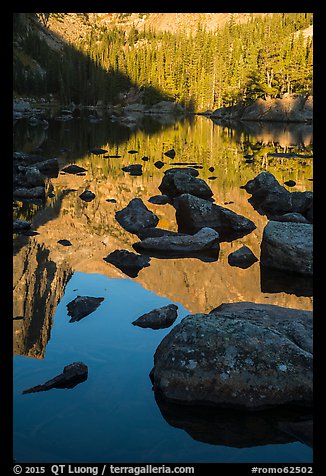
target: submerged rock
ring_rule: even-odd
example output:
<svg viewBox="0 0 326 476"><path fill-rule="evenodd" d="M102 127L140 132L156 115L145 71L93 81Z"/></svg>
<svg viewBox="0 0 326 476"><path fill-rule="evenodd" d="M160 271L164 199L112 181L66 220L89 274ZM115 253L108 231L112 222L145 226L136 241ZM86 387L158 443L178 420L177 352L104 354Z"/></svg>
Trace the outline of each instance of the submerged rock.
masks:
<svg viewBox="0 0 326 476"><path fill-rule="evenodd" d="M68 316L71 316L70 323L78 321L95 311L100 305L104 298L100 297L77 296L74 300L67 304Z"/></svg>
<svg viewBox="0 0 326 476"><path fill-rule="evenodd" d="M149 266L150 258L145 256L133 253L126 250L116 250L109 254L106 258L102 258L107 262L115 266L126 274L131 277L137 277L140 270L144 268Z"/></svg>
<svg viewBox="0 0 326 476"><path fill-rule="evenodd" d="M116 212L115 217L119 224L126 230L132 233L138 234L137 233L144 228L149 228L154 227L159 223L159 218L144 205L143 201L139 198L133 198L125 208L121 210Z"/></svg>
<svg viewBox="0 0 326 476"><path fill-rule="evenodd" d="M81 362L75 362L65 367L64 368L63 373L44 383L23 391L23 394L39 392L43 391L47 391L54 388L63 389L69 389L73 388L80 383L88 379L88 366Z"/></svg>
<svg viewBox="0 0 326 476"><path fill-rule="evenodd" d="M246 235L256 228L255 224L250 220L241 215L237 214L231 210L208 201L194 196L190 194L184 194L174 199L173 205L176 209L176 217L179 228L182 232L187 231L192 232L197 231L204 227L214 228L220 235L220 239L223 241L232 239Z"/></svg>
<svg viewBox="0 0 326 476"><path fill-rule="evenodd" d="M170 327L177 318L177 314L178 306L173 304L169 304L169 305L153 310L141 316L136 320L132 322L132 324L143 328L147 328L158 329Z"/></svg>
<svg viewBox="0 0 326 476"><path fill-rule="evenodd" d="M160 392L165 399L185 404L195 404L225 406L250 409L260 409L287 404L311 405L313 384L312 373L312 312L284 308L277 306L241 302L221 305L209 314L198 314L186 316L162 341L154 354L154 366L151 372L151 377L155 390Z"/></svg>
<svg viewBox="0 0 326 476"><path fill-rule="evenodd" d="M264 230L261 246L261 254L260 259L262 266L274 268L286 271L290 271L295 273L312 276L313 272L313 224L272 221L269 221Z"/></svg>
<svg viewBox="0 0 326 476"><path fill-rule="evenodd" d="M140 252L153 251L176 254L179 256L187 256L192 253L196 253L206 251L213 251L218 257L219 249L219 234L214 230L210 228L203 228L193 235L176 234L178 235L168 235L157 237L149 237L140 242L135 243L133 246L136 251Z"/></svg>
<svg viewBox="0 0 326 476"><path fill-rule="evenodd" d="M234 252L229 254L228 259L228 263L232 266L240 267L241 268L245 269L251 266L253 263L258 261L258 260L251 250L246 246L242 246L242 247Z"/></svg>

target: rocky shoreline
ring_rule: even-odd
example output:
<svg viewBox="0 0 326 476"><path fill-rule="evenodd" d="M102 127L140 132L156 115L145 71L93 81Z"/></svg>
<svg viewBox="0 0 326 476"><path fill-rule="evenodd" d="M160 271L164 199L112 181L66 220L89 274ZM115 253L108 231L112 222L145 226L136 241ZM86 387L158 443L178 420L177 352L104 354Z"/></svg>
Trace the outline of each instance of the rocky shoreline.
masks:
<svg viewBox="0 0 326 476"><path fill-rule="evenodd" d="M243 104L227 107L222 107L212 112L208 112L205 114L215 120L228 121L248 121L265 122L304 123L311 124L313 121L313 96L307 96L296 94L284 94L282 98L270 98L264 99L260 98L248 105Z"/></svg>

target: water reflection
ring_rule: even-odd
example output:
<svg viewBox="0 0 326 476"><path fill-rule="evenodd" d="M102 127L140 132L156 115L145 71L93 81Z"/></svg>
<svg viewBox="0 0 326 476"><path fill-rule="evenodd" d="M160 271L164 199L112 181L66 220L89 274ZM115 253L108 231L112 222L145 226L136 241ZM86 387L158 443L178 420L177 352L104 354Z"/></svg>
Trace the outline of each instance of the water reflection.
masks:
<svg viewBox="0 0 326 476"><path fill-rule="evenodd" d="M44 359L45 350L51 334L51 329L56 308L64 293L66 285L72 275L72 271L68 263L60 263L54 256L50 257L50 251L33 238L28 238L28 243L14 257L13 307L14 316L23 316L27 319L14 320L13 324L14 344L14 353L39 359Z"/></svg>
<svg viewBox="0 0 326 476"><path fill-rule="evenodd" d="M263 170L270 170L281 184L290 179L297 183L290 191L312 190L313 159L266 157L278 147L270 141L264 150L260 147L253 163L245 163L244 155L263 138L248 131L233 131L215 124L204 116L163 125L147 117L143 119L142 127L132 130L103 116L103 120L95 124L83 117L64 124L50 120L48 130L31 129L21 121L15 125L14 150L30 152L37 146L45 158L58 157L60 169L72 163L86 169L85 175L59 173L58 177L48 180L45 204L33 204L17 200L13 216L32 221L32 228L40 234L33 236L17 236L14 241L14 315L29 318L14 321L14 354L44 360L44 369L54 364L44 358L56 310L60 308L68 281L74 272L112 278L124 278L119 281L136 285L130 294L119 296L116 312L119 321L125 300L132 308L138 297L137 287L152 293L156 299L177 303L191 313L207 313L224 302L250 301L306 310L312 310L312 288L307 280L296 283L291 277L282 280L261 270L259 261L246 270L228 265L228 255L246 244L259 259L261 238L268 218L257 213L248 201L250 195L240 187ZM164 171L176 164L194 163L200 165L199 177L205 180L212 175L212 166L217 179L209 182L216 202L255 222L256 229L247 235L230 242L221 242L218 260L204 261L196 258L152 257L149 266L143 269L132 280L121 270L103 259L115 250L134 251L133 244L140 239L122 228L115 219L115 213L123 208L135 197L139 197L159 218L158 228L178 231L175 210L171 204L160 205L149 202L149 198L158 194ZM291 442L296 440L277 429L277 422L296 421L298 416L276 417L274 422L261 414L237 419L228 414L216 412L210 421L199 412L191 415L186 410L175 413L173 408L158 401L162 414L169 424L184 429L196 440L237 447ZM116 377L106 394L110 394L118 380L125 391L128 378L124 366L128 355L128 369L135 355L126 353L125 339L132 339L130 332L147 332L127 323L122 336L115 335L121 349L112 344L109 353L106 341L101 344L105 351L100 355L89 333L82 345L77 339L72 350L78 349L79 355L69 357L83 359L84 354L99 366L91 369L99 374L97 383L101 389L104 384L102 373L106 359L116 359L114 370ZM138 356L141 374L146 382L159 337L150 346L143 333L137 344L141 350ZM82 414L89 398L88 385L96 400L95 408L102 397L94 387L91 373L87 384L81 385L86 393L86 404L79 392ZM52 342L54 348L69 353L68 338L75 339L69 332L82 332L82 327L72 330L64 329L66 340ZM139 163L143 165L142 176L131 176L122 171L122 167ZM104 157L87 152L94 147L101 147L119 158ZM117 461L130 461L132 450L125 456L120 445L115 454ZM89 188L95 195L94 201L84 202L79 196ZM96 296L97 286L93 284L93 295L88 288L91 280L85 279L84 295ZM101 320L84 319L80 325L104 326ZM35 382L44 382L56 373L50 367L47 375L39 375ZM123 392L120 388L117 400L112 400L112 413L119 407ZM173 147L176 152L175 160L167 158L163 153ZM142 395L137 382L133 381L129 389ZM162 447L157 443L158 452L151 453L158 461ZM97 339L108 338L105 326ZM160 170L153 164L161 159L165 164ZM60 240L69 240L72 246L61 246ZM17 369L27 366L18 357ZM91 459L100 461L94 447ZM292 150L299 151L302 146L301 139ZM97 441L109 446L101 434ZM35 384L25 381L23 389ZM45 393L55 400L54 391ZM58 350L53 352L53 360L58 358ZM131 150L137 150L138 154L127 154ZM156 412L151 406L150 418ZM147 359L148 370L141 358ZM313 151L310 143L306 153Z"/></svg>
<svg viewBox="0 0 326 476"><path fill-rule="evenodd" d="M241 448L256 446L275 444L283 444L298 440L297 436L286 433L282 429L290 424L307 421L311 422L311 412L298 408L287 408L275 409L267 411L247 412L230 410L225 408L221 409L203 407L185 406L177 405L166 401L159 395L155 393L155 399L163 417L171 426L182 429L188 433L193 439L214 445L220 445ZM312 434L307 439L308 444L311 444Z"/></svg>

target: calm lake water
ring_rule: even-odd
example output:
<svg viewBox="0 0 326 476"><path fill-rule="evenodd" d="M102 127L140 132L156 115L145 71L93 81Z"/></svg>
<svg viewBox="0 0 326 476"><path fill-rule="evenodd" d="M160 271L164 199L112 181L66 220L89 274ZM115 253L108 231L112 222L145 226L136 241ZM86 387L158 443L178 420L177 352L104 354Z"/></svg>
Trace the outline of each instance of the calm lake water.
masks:
<svg viewBox="0 0 326 476"><path fill-rule="evenodd" d="M273 173L281 184L290 179L297 183L292 191L313 190L313 158L285 158L268 156L276 151L312 155L312 131L310 126L248 126L241 128L222 127L205 117L196 116L176 122L163 115L160 121L147 117L137 126L119 124L104 116L101 122L91 123L86 116L67 122L49 121L49 128L32 127L19 120L14 127L14 151L36 151L48 158L57 157L61 167L74 163L86 169L86 175L79 176L60 173L47 184L47 192L54 195L41 203L16 202L13 216L31 220L37 236L14 236L14 315L28 317L14 322L14 458L19 462L269 462L312 462L312 448L277 430L277 423L297 417L291 411L245 413L213 409L180 408L162 401L154 395L149 377L156 348L171 328L158 330L137 328L130 323L146 312L173 302L178 306L178 317L173 326L189 313L208 312L224 302L250 301L306 310L312 310L311 281L261 273L259 261L246 270L229 266L227 256L245 243L259 259L261 238L267 218L258 214L248 202L249 194L239 187L265 169ZM218 262L205 262L194 258L172 259L152 258L149 266L132 279L102 259L117 248L133 251L132 245L138 238L124 230L115 219L115 212L126 206L132 198L139 197L160 219L158 227L177 230L174 208L170 205L155 205L148 202L149 197L160 193L158 188L165 170L178 163L200 165L199 174L213 189L215 202L251 219L258 226L252 233L234 241L222 243ZM66 365L80 361L88 366L88 379L72 389L53 389L46 392L22 394L23 390L43 383L61 373ZM97 310L78 322L70 323L66 305L78 295L105 298ZM120 168L135 163L143 164L143 176L131 176ZM121 158L106 158L89 153L92 147L100 147ZM87 204L78 197L85 190L91 190L97 197ZM173 146L177 154L172 161L163 154ZM255 152L254 161L247 164L244 155ZM57 242L63 239L71 240L72 246L62 246ZM166 163L160 170L153 165L158 159ZM139 153L128 154L133 149Z"/></svg>

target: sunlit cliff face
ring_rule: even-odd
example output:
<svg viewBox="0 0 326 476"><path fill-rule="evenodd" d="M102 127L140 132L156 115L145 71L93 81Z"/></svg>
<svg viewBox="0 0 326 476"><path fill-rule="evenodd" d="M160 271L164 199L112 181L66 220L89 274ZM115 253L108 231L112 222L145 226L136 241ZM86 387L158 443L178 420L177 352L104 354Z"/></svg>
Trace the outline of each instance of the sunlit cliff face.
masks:
<svg viewBox="0 0 326 476"><path fill-rule="evenodd" d="M51 158L57 154L56 150L70 142L70 152L59 155L61 165L75 163L87 169L86 176L62 174L51 180L55 197L47 199L45 208L35 214L32 220L34 229L40 234L32 237L19 236L16 240L14 263L14 314L26 316L30 319L14 321L14 353L39 358L43 357L56 307L64 293L66 284L73 272L98 273L111 277L129 278L124 273L102 259L117 248L133 251L132 244L139 240L137 236L125 231L115 219L115 212L125 207L133 198L138 197L159 217L158 227L177 231L175 209L170 205L154 205L148 202L149 197L160 193L158 189L165 170L177 163L196 163L202 166L198 173L211 187L216 202L252 220L257 228L250 234L232 242L222 242L218 261L207 263L194 258L172 259L152 258L149 267L143 269L135 280L148 289L175 302L179 302L192 313L207 312L224 302L249 301L302 309L312 309L312 298L267 286L263 293L259 260L246 270L229 266L227 256L245 243L259 259L262 234L267 218L258 214L248 202L249 195L240 187L263 170L273 173L281 184L288 179L294 179L297 185L291 191L312 190L312 159L284 159L268 157L268 150L274 151L277 144L266 146L250 165L245 162L243 157L257 141L255 136L237 136L237 141L229 129L214 125L206 118L198 117L193 124L175 125L151 136L140 131L131 136L128 141L118 146L106 143L88 144L87 149L95 145L109 150L109 154L121 155L123 157L110 159L90 154L86 150L74 156L74 150L80 139L71 135L63 144L50 137L44 150ZM142 163L144 175L133 177L120 168L131 163ZM87 204L78 195L89 188L97 197ZM177 153L173 161L162 153L173 146ZM62 246L57 242L63 239L69 240L73 246ZM153 164L161 159L166 165L159 170ZM137 154L127 154L130 149L139 150ZM80 122L81 133L88 128ZM142 156L150 157L148 161L141 161ZM270 130L265 137L270 141ZM114 198L116 203L105 201ZM209 167L214 167L214 172L208 171ZM285 132L290 143L289 133Z"/></svg>

